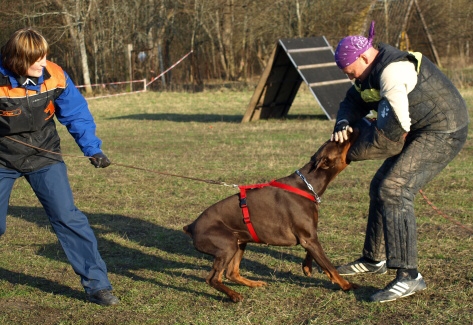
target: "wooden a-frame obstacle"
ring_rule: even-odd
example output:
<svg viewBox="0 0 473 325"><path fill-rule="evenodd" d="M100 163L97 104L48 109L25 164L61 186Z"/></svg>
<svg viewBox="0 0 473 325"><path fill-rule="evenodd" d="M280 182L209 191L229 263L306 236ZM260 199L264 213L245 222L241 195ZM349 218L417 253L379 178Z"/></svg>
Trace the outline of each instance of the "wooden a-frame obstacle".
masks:
<svg viewBox="0 0 473 325"><path fill-rule="evenodd" d="M271 118L279 118L287 116L289 110L303 80L308 85L312 93L329 120L335 119L340 101L344 98L346 92L352 84L349 78L336 65L332 48L327 41L324 36L307 38L285 39L279 40L267 64L241 122L246 122Z"/></svg>

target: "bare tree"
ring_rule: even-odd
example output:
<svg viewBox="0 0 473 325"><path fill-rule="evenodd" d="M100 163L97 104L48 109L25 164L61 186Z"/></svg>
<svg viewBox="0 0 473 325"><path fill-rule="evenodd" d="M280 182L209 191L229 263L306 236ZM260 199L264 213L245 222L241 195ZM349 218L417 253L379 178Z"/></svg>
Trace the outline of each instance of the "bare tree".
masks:
<svg viewBox="0 0 473 325"><path fill-rule="evenodd" d="M79 50L80 56L80 65L81 63L85 88L87 93L91 93L92 92L86 46L85 36L86 30L86 24L96 0L52 0L61 12L65 23L74 41L76 46Z"/></svg>
<svg viewBox="0 0 473 325"><path fill-rule="evenodd" d="M123 81L128 79L127 44L133 45L133 75L150 80L192 49L193 56L166 74L161 83L169 85L175 82L202 84L204 80L249 80L260 75L278 40L282 38L325 36L331 45L335 46L342 37L355 33L366 33L362 29L372 18L373 6L386 8L399 7L413 0L380 1L370 0L358 5L358 10L353 10L353 0L238 0L43 0L39 1L21 0L0 0L0 40L4 41L18 27L33 26L42 32L51 44L51 59L61 64L71 75L87 85L100 82ZM416 0L422 11L425 21L443 64L447 66L463 66L470 63L469 59L472 55L470 48L473 37L473 0ZM380 28L385 24L390 24L389 35L400 18L414 50L422 50L423 32L415 17L385 12L389 15L376 24ZM146 52L145 60L137 60L139 52ZM377 37L384 35L379 28L380 33Z"/></svg>

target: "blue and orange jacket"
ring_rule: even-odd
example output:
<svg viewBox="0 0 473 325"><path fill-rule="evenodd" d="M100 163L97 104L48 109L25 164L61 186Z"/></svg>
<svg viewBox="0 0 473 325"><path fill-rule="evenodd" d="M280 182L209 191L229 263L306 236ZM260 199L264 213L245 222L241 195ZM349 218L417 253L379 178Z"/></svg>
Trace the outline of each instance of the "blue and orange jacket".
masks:
<svg viewBox="0 0 473 325"><path fill-rule="evenodd" d="M5 137L6 136L45 150L60 153L60 139L56 129L54 117L67 128L84 154L88 157L100 152L101 141L95 134L96 126L85 99L77 89L65 71L54 63L47 61L47 65L42 74L35 83L26 78L21 78L25 83L21 84L17 78L0 63L0 168L14 169L20 172L31 172L62 160L61 156L32 148Z"/></svg>

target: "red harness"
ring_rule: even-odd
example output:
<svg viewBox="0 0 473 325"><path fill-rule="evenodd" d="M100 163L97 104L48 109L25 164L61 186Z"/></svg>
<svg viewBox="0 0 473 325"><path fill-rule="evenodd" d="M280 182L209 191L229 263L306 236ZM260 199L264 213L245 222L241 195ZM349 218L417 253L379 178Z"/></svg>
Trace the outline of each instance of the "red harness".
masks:
<svg viewBox="0 0 473 325"><path fill-rule="evenodd" d="M249 185L242 186L238 186L240 190L240 206L242 210L244 223L246 224L250 233L252 237L255 242L260 242L258 237L251 222L246 198L246 189L252 189L261 188L269 186L280 188L304 197L312 201L317 203L319 202L319 198L307 192L302 190L273 180L268 183Z"/></svg>

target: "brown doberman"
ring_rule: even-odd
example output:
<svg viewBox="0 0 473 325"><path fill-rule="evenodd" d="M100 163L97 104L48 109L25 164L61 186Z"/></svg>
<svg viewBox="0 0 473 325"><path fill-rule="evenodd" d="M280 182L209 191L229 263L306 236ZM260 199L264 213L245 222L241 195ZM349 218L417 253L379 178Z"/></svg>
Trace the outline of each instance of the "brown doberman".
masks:
<svg viewBox="0 0 473 325"><path fill-rule="evenodd" d="M305 274L309 276L312 271L312 258L328 276L332 282L336 283L344 290L356 289L356 285L349 282L342 278L325 254L317 236L318 212L318 200L329 184L348 164L346 157L348 150L356 138L356 129L349 140L342 143L327 141L311 158L310 162L291 175L249 190L243 189L241 193L233 195L210 206L192 223L184 227L184 231L193 238L194 247L199 251L216 257L206 282L216 289L228 295L233 302L243 301L243 296L223 284L222 279L224 271L228 280L251 287L259 287L267 284L262 281L255 281L244 278L240 275L239 268L247 243L257 242L278 246L291 246L299 244L306 250L307 254L302 266Z"/></svg>

